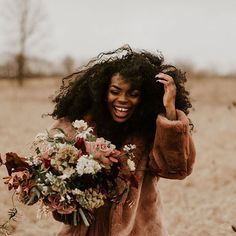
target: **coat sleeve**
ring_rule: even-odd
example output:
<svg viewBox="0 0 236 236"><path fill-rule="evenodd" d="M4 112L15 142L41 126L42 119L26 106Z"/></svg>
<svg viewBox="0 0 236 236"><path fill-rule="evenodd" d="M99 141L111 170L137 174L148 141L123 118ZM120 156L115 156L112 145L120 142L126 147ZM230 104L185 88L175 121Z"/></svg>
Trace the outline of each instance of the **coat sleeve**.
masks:
<svg viewBox="0 0 236 236"><path fill-rule="evenodd" d="M157 127L153 147L150 153L149 167L154 174L161 177L172 179L183 179L187 176L192 173L192 168L195 158L195 148L190 133L189 126L189 122L185 114L181 110L176 110L177 120L172 121L167 119L164 115L158 115L156 123Z"/></svg>

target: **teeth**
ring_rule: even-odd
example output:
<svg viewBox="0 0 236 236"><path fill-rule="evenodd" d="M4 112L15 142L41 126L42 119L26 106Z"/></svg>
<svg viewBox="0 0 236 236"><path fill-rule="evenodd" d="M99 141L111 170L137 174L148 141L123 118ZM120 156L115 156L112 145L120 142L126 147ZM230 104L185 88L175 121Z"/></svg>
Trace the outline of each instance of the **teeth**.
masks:
<svg viewBox="0 0 236 236"><path fill-rule="evenodd" d="M117 110L123 112L127 112L128 110L129 109L125 108L116 107Z"/></svg>

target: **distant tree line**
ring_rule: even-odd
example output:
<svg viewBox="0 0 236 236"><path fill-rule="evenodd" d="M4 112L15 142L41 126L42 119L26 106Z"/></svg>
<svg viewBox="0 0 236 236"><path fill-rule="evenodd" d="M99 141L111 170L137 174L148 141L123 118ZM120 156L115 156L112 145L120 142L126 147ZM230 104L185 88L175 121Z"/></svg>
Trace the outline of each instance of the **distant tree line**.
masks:
<svg viewBox="0 0 236 236"><path fill-rule="evenodd" d="M52 62L45 59L35 57L25 58L24 65L24 71L22 80L29 78L40 77L51 77L64 76L69 74L73 72L76 68L76 63L75 59L70 56L66 56L60 61L56 62ZM23 81L19 81L19 68L18 70L19 65L18 58L10 57L1 62L0 63L0 79L7 79L14 80L18 81L19 85L22 85Z"/></svg>
<svg viewBox="0 0 236 236"><path fill-rule="evenodd" d="M69 56L65 56L61 62L53 63L45 59L42 48L46 49L44 44L48 37L49 29L47 29L48 24L47 19L47 15L41 1L39 0L8 0L0 7L1 21L1 33L4 37L5 41L5 46L4 44L5 51L0 54L0 78L6 78L18 80L19 87L23 85L26 78L62 75L71 73L75 66L75 62L73 58Z"/></svg>
<svg viewBox="0 0 236 236"><path fill-rule="evenodd" d="M0 78L5 78L14 79L18 81L19 86L22 86L25 78L52 76L60 76L67 75L73 72L77 64L73 58L69 56L65 56L60 62L51 62L47 60L36 51L40 51L43 42L46 40L49 30L45 30L45 26L47 26L47 16L40 0L8 0L4 2L6 6L0 6L0 11L1 17L0 19L3 23L4 32L0 32L0 33L6 37L6 51L1 55L0 53ZM206 70L204 71L197 71L192 64L188 64L185 62L180 62L178 66L188 73L188 75L199 78L209 76L219 76L213 71ZM234 77L236 73L232 73Z"/></svg>

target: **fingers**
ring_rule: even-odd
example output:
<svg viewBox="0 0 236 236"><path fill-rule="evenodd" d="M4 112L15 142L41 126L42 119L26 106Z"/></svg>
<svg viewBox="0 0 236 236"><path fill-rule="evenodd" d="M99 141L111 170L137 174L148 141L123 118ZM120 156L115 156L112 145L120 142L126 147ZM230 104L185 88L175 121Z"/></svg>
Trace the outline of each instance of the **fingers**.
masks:
<svg viewBox="0 0 236 236"><path fill-rule="evenodd" d="M174 84L174 81L172 77L168 75L163 73L160 73L156 75L155 78L158 78L156 81L161 83L165 85Z"/></svg>
<svg viewBox="0 0 236 236"><path fill-rule="evenodd" d="M118 160L117 159L113 157L109 157L109 160L114 163L118 163Z"/></svg>
<svg viewBox="0 0 236 236"><path fill-rule="evenodd" d="M169 109L170 106L172 110L173 108L175 103L176 91L176 86L174 81L172 77L171 76L164 73L160 73L156 75L155 78L159 78L156 81L163 84L164 86L163 104L165 107Z"/></svg>
<svg viewBox="0 0 236 236"><path fill-rule="evenodd" d="M115 158L113 157L109 157L101 156L99 158L95 158L102 164L103 164L106 169L110 169L113 164L113 163L117 163L119 161Z"/></svg>

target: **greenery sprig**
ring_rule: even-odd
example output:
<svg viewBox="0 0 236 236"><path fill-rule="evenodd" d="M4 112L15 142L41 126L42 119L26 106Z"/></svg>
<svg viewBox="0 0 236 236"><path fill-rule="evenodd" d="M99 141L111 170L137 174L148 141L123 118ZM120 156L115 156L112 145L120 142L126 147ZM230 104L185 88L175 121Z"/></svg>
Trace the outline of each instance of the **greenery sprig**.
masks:
<svg viewBox="0 0 236 236"><path fill-rule="evenodd" d="M8 236L12 234L10 233L12 233L10 229L11 223L12 221L16 221L18 212L16 207L15 206L13 196L14 198L15 191L12 196L12 201L13 207L9 209L8 214L8 219L2 224L0 224L0 236Z"/></svg>

